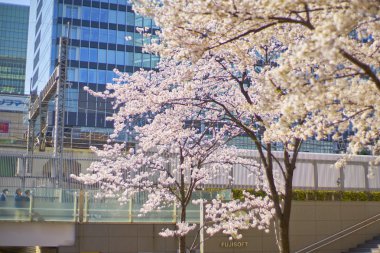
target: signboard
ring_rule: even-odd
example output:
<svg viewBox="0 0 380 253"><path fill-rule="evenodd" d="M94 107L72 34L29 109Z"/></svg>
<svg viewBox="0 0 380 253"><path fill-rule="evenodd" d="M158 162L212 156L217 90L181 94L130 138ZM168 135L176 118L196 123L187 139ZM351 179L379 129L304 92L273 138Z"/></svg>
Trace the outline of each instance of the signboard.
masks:
<svg viewBox="0 0 380 253"><path fill-rule="evenodd" d="M20 112L26 112L28 109L28 104L29 98L26 96L8 95L0 94L0 111L6 111L15 112L13 111Z"/></svg>
<svg viewBox="0 0 380 253"><path fill-rule="evenodd" d="M9 122L0 122L0 133L9 133Z"/></svg>
<svg viewBox="0 0 380 253"><path fill-rule="evenodd" d="M220 247L225 248L243 248L248 247L248 242L246 241L224 241L220 243Z"/></svg>

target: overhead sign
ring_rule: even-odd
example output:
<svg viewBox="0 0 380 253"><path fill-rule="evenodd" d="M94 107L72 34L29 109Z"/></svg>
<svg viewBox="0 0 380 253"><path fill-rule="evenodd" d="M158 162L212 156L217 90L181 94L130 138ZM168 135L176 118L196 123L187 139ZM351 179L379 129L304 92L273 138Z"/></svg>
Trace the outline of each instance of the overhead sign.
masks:
<svg viewBox="0 0 380 253"><path fill-rule="evenodd" d="M9 111L26 112L28 109L28 102L29 100L27 96L8 95L0 94L0 111Z"/></svg>

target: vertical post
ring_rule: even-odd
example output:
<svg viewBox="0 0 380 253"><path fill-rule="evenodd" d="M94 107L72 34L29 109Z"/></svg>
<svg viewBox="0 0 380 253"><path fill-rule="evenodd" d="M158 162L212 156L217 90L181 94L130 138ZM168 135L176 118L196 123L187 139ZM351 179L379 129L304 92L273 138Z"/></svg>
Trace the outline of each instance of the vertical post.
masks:
<svg viewBox="0 0 380 253"><path fill-rule="evenodd" d="M29 204L28 217L29 221L32 221L32 214L33 200L33 195L30 195L30 200Z"/></svg>
<svg viewBox="0 0 380 253"><path fill-rule="evenodd" d="M344 168L340 168L340 188L343 192L345 188L345 181Z"/></svg>
<svg viewBox="0 0 380 253"><path fill-rule="evenodd" d="M129 222L132 223L133 221L133 208L132 197L130 197L128 205L128 210Z"/></svg>
<svg viewBox="0 0 380 253"><path fill-rule="evenodd" d="M317 190L318 190L319 183L318 180L318 169L317 162L315 161L313 161L312 164L314 172L314 189Z"/></svg>
<svg viewBox="0 0 380 253"><path fill-rule="evenodd" d="M173 209L172 218L173 223L176 223L177 219L177 207L174 201L173 205Z"/></svg>
<svg viewBox="0 0 380 253"><path fill-rule="evenodd" d="M55 108L55 113L54 142L54 156L57 160L56 166L56 170L58 174L58 185L61 186L63 179L63 161L62 154L63 156L64 136L64 120L65 94L65 89L67 74L66 68L67 62L67 52L68 38L64 37L60 37L59 46L58 67L58 72L56 78L56 83Z"/></svg>
<svg viewBox="0 0 380 253"><path fill-rule="evenodd" d="M88 211L88 194L89 196L88 192L85 192L84 205L84 222L88 222L88 216L89 218Z"/></svg>
<svg viewBox="0 0 380 253"><path fill-rule="evenodd" d="M78 219L79 223L82 223L83 221L83 213L84 205L83 207L84 203L84 191L81 189L79 193L78 204Z"/></svg>
<svg viewBox="0 0 380 253"><path fill-rule="evenodd" d="M74 192L73 212L73 221L76 222L77 220L77 200L78 200L77 196L77 192Z"/></svg>
<svg viewBox="0 0 380 253"><path fill-rule="evenodd" d="M204 253L204 206L203 199L201 199L200 208L200 253Z"/></svg>
<svg viewBox="0 0 380 253"><path fill-rule="evenodd" d="M70 146L72 150L73 147L73 128L71 128L70 141Z"/></svg>
<svg viewBox="0 0 380 253"><path fill-rule="evenodd" d="M368 176L369 172L369 168L368 163L364 163L364 171L365 187L365 191L369 191L369 180Z"/></svg>

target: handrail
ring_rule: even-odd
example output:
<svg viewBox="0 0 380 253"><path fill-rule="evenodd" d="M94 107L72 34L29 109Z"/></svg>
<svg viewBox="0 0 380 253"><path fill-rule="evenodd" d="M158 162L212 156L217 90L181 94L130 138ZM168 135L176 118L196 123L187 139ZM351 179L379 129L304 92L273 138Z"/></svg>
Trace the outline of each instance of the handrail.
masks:
<svg viewBox="0 0 380 253"><path fill-rule="evenodd" d="M330 244L351 234L377 222L380 220L380 213L378 214L358 223L351 226L332 235L325 238L306 247L302 249L295 252L296 253L309 253L319 249Z"/></svg>

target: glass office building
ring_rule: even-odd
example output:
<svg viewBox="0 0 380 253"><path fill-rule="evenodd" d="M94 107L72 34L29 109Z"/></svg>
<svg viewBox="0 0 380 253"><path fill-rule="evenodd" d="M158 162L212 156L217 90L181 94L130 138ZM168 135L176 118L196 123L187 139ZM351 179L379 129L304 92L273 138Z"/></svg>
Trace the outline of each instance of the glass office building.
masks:
<svg viewBox="0 0 380 253"><path fill-rule="evenodd" d="M1 36L0 43L0 93L19 94L24 94L25 75L26 63L28 31L29 6L15 5L0 3L0 32Z"/></svg>
<svg viewBox="0 0 380 253"><path fill-rule="evenodd" d="M65 125L69 127L77 127L83 129L91 129L112 128L112 123L104 119L113 112L111 104L103 99L93 97L83 90L83 86L89 86L92 90L103 91L106 83L111 82L116 76L113 71L115 68L123 72L131 73L141 68L149 69L154 68L158 61L158 57L143 52L143 43L149 43L148 39L140 34L135 28L141 27L148 28L149 33L157 29L151 19L141 17L133 12L131 6L127 0L31 0L30 13L30 33L29 40L34 42L28 45L28 59L30 59L27 71L32 91L41 91L47 82L57 63L59 45L59 37L70 35L70 40L68 60L68 82L65 97L66 103L65 114ZM52 124L52 116L48 124Z"/></svg>

